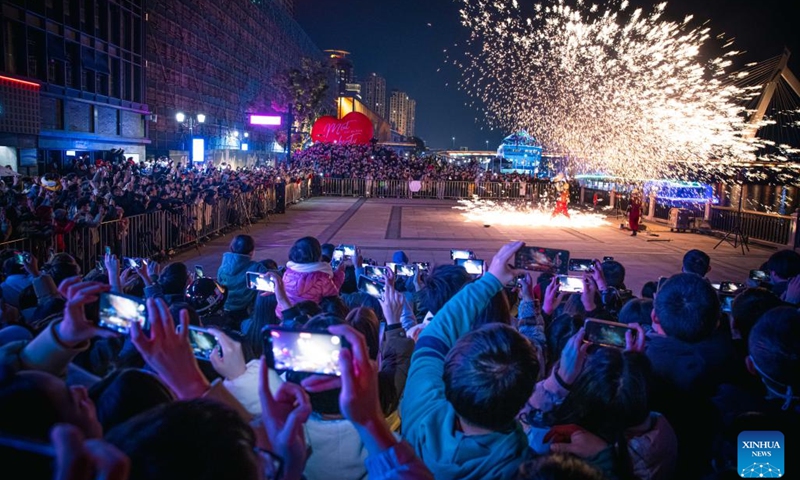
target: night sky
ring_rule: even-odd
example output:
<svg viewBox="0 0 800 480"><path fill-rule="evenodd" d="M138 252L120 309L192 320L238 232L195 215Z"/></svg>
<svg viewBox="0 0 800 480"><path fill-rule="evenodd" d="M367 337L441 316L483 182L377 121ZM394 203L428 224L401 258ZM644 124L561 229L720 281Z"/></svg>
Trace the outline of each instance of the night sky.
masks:
<svg viewBox="0 0 800 480"><path fill-rule="evenodd" d="M340 49L350 51L357 77L361 79L371 72L376 72L387 79L387 93L393 88L405 91L417 101L416 132L432 148L451 148L456 136L456 146L484 150L489 139L491 149L495 149L507 132L493 131L476 117L479 113L464 104L470 99L456 87L461 74L455 67L446 65L444 49L453 50L453 45L466 39L467 32L459 23L458 9L459 3L453 0L296 0L296 19L320 49ZM712 36L722 33L734 38L734 49L747 51L736 60L742 64L774 57L786 46L793 52L789 67L800 78L800 0L681 0L667 3L666 14L669 19L681 20L688 14L694 14L694 23L709 19ZM634 0L630 4L644 6L649 12L654 3Z"/></svg>

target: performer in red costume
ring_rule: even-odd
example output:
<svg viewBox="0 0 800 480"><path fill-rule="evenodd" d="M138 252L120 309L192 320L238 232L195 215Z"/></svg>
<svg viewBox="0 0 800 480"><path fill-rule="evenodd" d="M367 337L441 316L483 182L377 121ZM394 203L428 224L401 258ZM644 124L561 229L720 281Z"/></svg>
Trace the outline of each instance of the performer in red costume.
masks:
<svg viewBox="0 0 800 480"><path fill-rule="evenodd" d="M630 236L637 236L641 214L642 200L641 195L638 189L634 189L631 193L629 206L628 207L628 216L629 226L632 232Z"/></svg>
<svg viewBox="0 0 800 480"><path fill-rule="evenodd" d="M558 197L556 201L556 205L551 217L552 218L560 214L568 218L571 218L568 211L569 197L569 185L562 172L553 180L559 182L556 188L557 188Z"/></svg>

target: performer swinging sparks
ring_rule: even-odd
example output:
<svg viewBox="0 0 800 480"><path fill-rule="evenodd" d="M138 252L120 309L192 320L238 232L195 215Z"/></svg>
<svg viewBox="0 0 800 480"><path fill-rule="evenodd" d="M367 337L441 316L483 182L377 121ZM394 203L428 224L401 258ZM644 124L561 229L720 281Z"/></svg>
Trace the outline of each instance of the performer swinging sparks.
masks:
<svg viewBox="0 0 800 480"><path fill-rule="evenodd" d="M571 218L568 211L569 197L569 185L563 173L559 173L553 180L554 182L558 182L556 188L558 195L555 208L552 213L551 218L553 218L560 214L568 218Z"/></svg>
<svg viewBox="0 0 800 480"><path fill-rule="evenodd" d="M630 198L630 202L627 210L628 216L629 226L632 232L630 236L637 236L641 214L642 200L641 193L638 189L634 189L631 193Z"/></svg>

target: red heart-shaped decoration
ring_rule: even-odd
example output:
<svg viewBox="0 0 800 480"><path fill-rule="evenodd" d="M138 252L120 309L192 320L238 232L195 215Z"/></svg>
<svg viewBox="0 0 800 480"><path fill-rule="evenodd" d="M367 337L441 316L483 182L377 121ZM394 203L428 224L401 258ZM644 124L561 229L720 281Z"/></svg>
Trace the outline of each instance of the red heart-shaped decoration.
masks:
<svg viewBox="0 0 800 480"><path fill-rule="evenodd" d="M325 143L356 144L368 144L373 137L373 126L371 120L364 114L357 112L351 112L341 119L337 119L330 116L322 116L313 124L311 137L314 142Z"/></svg>

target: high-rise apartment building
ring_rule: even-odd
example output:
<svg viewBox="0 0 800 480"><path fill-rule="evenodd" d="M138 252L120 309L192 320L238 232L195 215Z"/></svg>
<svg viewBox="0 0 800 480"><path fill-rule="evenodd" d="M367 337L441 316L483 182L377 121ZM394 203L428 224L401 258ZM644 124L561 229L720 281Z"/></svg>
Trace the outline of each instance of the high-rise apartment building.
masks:
<svg viewBox="0 0 800 480"><path fill-rule="evenodd" d="M364 87L362 91L365 104L370 109L381 117L387 119L386 91L386 80L375 73L370 73L364 83Z"/></svg>
<svg viewBox="0 0 800 480"><path fill-rule="evenodd" d="M389 108L389 120L394 130L406 137L410 137L415 135L415 123L416 101L412 99L404 92L397 90L392 90Z"/></svg>
<svg viewBox="0 0 800 480"><path fill-rule="evenodd" d="M412 99L408 99L407 119L406 136L411 137L415 136L415 123L416 105L416 101Z"/></svg>
<svg viewBox="0 0 800 480"><path fill-rule="evenodd" d="M335 70L336 88L336 94L339 96L348 96L348 85L354 85L354 76L353 65L348 56L351 53L343 50L325 50L324 53L328 58L332 68Z"/></svg>

